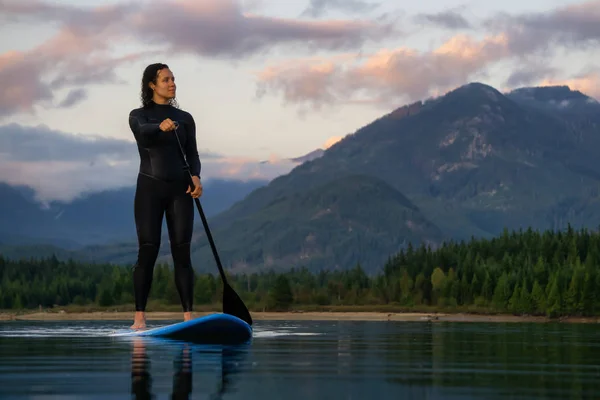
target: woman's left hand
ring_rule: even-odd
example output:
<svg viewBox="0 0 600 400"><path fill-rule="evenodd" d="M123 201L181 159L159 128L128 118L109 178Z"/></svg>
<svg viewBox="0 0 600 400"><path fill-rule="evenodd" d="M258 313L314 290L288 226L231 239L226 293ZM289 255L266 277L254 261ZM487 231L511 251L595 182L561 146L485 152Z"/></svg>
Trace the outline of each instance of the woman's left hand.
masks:
<svg viewBox="0 0 600 400"><path fill-rule="evenodd" d="M194 191L191 191L190 185L185 193L190 193L190 191L193 198L197 198L201 196L203 191L202 185L199 177L197 176L192 176L193 184L194 182L195 187Z"/></svg>

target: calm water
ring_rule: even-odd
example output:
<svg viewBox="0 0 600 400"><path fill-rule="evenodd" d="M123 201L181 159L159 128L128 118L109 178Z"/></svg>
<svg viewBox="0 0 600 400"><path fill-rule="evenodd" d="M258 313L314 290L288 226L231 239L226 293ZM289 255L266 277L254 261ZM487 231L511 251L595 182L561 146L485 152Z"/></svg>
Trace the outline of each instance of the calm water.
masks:
<svg viewBox="0 0 600 400"><path fill-rule="evenodd" d="M437 399L550 398L561 399L600 398L600 331L597 325L409 322L256 321L254 342L249 346L233 348L206 347L141 339L106 337L112 330L126 328L130 322L0 322L0 399L108 399L117 398L160 399L179 398L202 399ZM165 322L150 322L154 326Z"/></svg>

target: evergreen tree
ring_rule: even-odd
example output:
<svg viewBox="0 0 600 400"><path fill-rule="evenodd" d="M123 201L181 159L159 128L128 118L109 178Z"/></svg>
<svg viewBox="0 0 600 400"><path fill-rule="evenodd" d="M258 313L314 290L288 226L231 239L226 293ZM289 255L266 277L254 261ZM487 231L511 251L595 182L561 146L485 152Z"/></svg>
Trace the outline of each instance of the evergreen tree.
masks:
<svg viewBox="0 0 600 400"><path fill-rule="evenodd" d="M287 310L293 302L293 296L288 278L284 275L278 275L275 280L272 289L270 298L271 302L270 304L272 309L277 310Z"/></svg>

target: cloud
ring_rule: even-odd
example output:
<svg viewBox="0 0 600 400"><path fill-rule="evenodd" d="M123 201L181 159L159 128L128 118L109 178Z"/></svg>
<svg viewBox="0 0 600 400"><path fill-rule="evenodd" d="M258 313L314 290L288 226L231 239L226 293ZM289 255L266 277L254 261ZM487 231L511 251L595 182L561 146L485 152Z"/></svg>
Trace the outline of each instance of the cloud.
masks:
<svg viewBox="0 0 600 400"><path fill-rule="evenodd" d="M550 12L536 12L517 14L500 13L483 21L482 26L496 33L502 32L507 36L510 52L514 55L527 55L531 53L545 54L557 45L569 48L592 48L598 45L600 38L600 0L593 0L557 8Z"/></svg>
<svg viewBox="0 0 600 400"><path fill-rule="evenodd" d="M83 88L89 84L120 83L115 71L117 67L150 55L184 53L217 58L237 59L250 56L283 45L301 45L310 50L319 49L332 50L358 48L367 40L378 40L392 33L392 25L368 20L342 20L306 21L262 16L245 11L239 2L232 0L202 0L150 1L143 4L127 3L81 8L38 1L23 3L17 0L0 0L3 12L0 21L18 21L32 23L56 23L59 28L55 35L29 51L12 51L0 55L0 80L3 84L3 93L0 97L0 118L16 113L33 113L36 103L49 107L65 107L85 99ZM115 46L129 43L146 45L148 49L138 53L114 56ZM70 87L72 96L57 103L55 99L55 90ZM158 24L156 16L161 16Z"/></svg>
<svg viewBox="0 0 600 400"><path fill-rule="evenodd" d="M235 178L244 180L251 179L272 179L290 171L300 163L289 159L280 157L276 155L271 155L268 160L258 160L246 157L228 157L216 160L210 164L210 177L220 177Z"/></svg>
<svg viewBox="0 0 600 400"><path fill-rule="evenodd" d="M540 82L540 81L559 72L556 68L543 64L527 64L512 71L506 81L506 86L511 88L533 84Z"/></svg>
<svg viewBox="0 0 600 400"><path fill-rule="evenodd" d="M371 54L345 54L328 60L314 59L291 60L285 63L267 68L259 73L258 95L262 96L268 93L282 93L285 103L307 105L315 109L338 103L348 103L365 102L387 104L405 99L419 99L448 90L462 83L491 63L505 58L508 52L506 37L502 35L486 37L479 42L465 35L459 35L453 37L432 52L422 52L404 47L393 49L384 49Z"/></svg>
<svg viewBox="0 0 600 400"><path fill-rule="evenodd" d="M135 143L123 140L104 137L96 135L80 135L70 134L50 129L44 126L31 127L14 124L0 126L0 152L5 160L28 162L52 162L56 161L69 162L85 162L94 163L104 159L109 159L115 162L129 161L136 152Z"/></svg>
<svg viewBox="0 0 600 400"><path fill-rule="evenodd" d="M472 27L471 23L458 11L454 10L448 10L435 13L422 13L417 15L414 19L416 22L423 23L427 23L442 27L450 30L463 29L467 29Z"/></svg>
<svg viewBox="0 0 600 400"><path fill-rule="evenodd" d="M483 35L463 33L453 36L433 50L421 51L408 47L386 48L370 53L348 53L332 58L300 58L269 66L258 73L257 92L258 98L270 94L282 96L284 103L298 106L302 114L308 109L317 110L340 104L370 104L387 108L399 102L413 101L442 94L469 81L487 79L491 67L502 64L504 68L512 62L526 67L517 67L508 78L508 83L512 85L543 80L558 72L551 64L551 58L560 45L566 51L598 45L600 37L600 0L593 0L578 5L559 8L547 13L531 13L516 15L498 14L482 22ZM457 27L465 25L459 13L447 11L433 15L421 15L417 18ZM591 95L596 92L593 86L587 86Z"/></svg>
<svg viewBox="0 0 600 400"><path fill-rule="evenodd" d="M98 163L71 162L63 161L35 162L27 162L7 160L5 156L0 155L0 181L15 185L28 185L35 190L37 201L48 202L53 200L70 201L85 192L93 192L128 186L135 184L134 162L111 163L106 161L102 161Z"/></svg>
<svg viewBox="0 0 600 400"><path fill-rule="evenodd" d="M344 138L340 136L332 136L334 137L330 137L323 145L322 148L325 150L329 149L332 146L339 142Z"/></svg>
<svg viewBox="0 0 600 400"><path fill-rule="evenodd" d="M173 51L183 51L206 56L232 58L236 59L267 50L274 46L290 44L306 46L310 49L316 48L330 50L336 50L348 48L359 48L367 39L378 40L390 34L390 27L373 21L357 20L306 21L262 16L249 13L243 13L237 2L229 0L200 0L195 3L189 2L176 2L177 6L161 2L156 2L145 8L144 14L134 19L131 25L136 35L151 43L168 43ZM158 27L150 15L161 15L162 22ZM177 25L177 29L168 28Z"/></svg>
<svg viewBox="0 0 600 400"><path fill-rule="evenodd" d="M578 75L569 79L549 78L545 79L539 83L539 86L567 86L572 90L577 90L600 101L600 69L595 71L589 71Z"/></svg>
<svg viewBox="0 0 600 400"><path fill-rule="evenodd" d="M12 184L27 184L35 189L39 200L43 201L58 200L69 201L84 192L91 192L134 185L139 166L139 157L135 142L96 135L77 135L49 129L44 126L24 126L16 124L0 126L0 181ZM245 180L253 178L271 179L289 171L298 164L285 159L274 157L267 163L248 158L233 158L207 151L200 151L203 179L226 178Z"/></svg>
<svg viewBox="0 0 600 400"><path fill-rule="evenodd" d="M369 13L379 7L380 3L372 3L361 0L311 0L308 6L300 16L309 16L315 18L320 17L328 11L333 10L343 11L348 13L363 14Z"/></svg>
<svg viewBox="0 0 600 400"><path fill-rule="evenodd" d="M71 107L87 98L87 93L85 89L81 88L77 88L70 91L66 97L58 104L58 107L63 108L67 108Z"/></svg>
<svg viewBox="0 0 600 400"><path fill-rule="evenodd" d="M33 103L38 101L49 100L53 99L53 94L48 85L41 82L40 77L45 68L43 62L38 63L33 56L28 58L25 53L12 51L0 55L0 81L3 82L3 92L0 96L0 117L21 111L32 112Z"/></svg>
<svg viewBox="0 0 600 400"><path fill-rule="evenodd" d="M46 107L69 107L85 99L85 92L82 86L90 84L117 83L122 82L113 71L119 66L138 59L148 53L140 53L119 57L111 57L97 42L97 37L80 36L75 30L63 29L53 38L30 51L11 51L0 55L0 80L3 84L3 91L0 97L0 118L16 113L33 113L35 104L40 104ZM55 90L71 87L71 91L65 100L55 102ZM96 36L103 36L100 31Z"/></svg>

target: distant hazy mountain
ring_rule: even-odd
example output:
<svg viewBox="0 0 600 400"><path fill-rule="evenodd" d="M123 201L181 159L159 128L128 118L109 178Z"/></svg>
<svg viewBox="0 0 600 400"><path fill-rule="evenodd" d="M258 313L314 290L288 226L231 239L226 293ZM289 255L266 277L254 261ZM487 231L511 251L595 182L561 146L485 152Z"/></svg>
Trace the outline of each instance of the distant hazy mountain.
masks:
<svg viewBox="0 0 600 400"><path fill-rule="evenodd" d="M133 202L135 187L103 191L86 195L71 202L53 202L46 208L34 200L34 191L26 187L17 187L0 182L0 197L2 204L0 208L0 243L14 245L40 243L49 244L71 249L86 245L111 243L135 239L136 232L133 217ZM204 183L205 191L201 199L202 205L207 216L212 216L226 209L255 189L269 183L265 180L254 180L246 182L237 180L211 179Z"/></svg>

